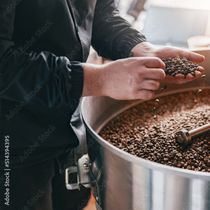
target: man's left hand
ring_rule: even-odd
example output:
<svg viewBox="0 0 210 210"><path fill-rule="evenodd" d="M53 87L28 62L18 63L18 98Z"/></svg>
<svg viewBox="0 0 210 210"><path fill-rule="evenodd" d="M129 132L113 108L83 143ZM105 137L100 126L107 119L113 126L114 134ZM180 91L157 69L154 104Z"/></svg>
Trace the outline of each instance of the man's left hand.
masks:
<svg viewBox="0 0 210 210"><path fill-rule="evenodd" d="M142 42L134 47L131 52L132 52L132 56L137 57L158 57L162 59L173 57L185 58L195 63L200 63L204 61L206 59L203 55L179 48L173 47L167 47L157 48L155 47L151 44L147 42ZM198 70L195 72L195 76L191 75L193 74L188 74L185 78L185 76L181 74L177 74L175 77L169 76L166 77L165 82L180 84L192 81L201 77L204 71L203 67L199 66Z"/></svg>

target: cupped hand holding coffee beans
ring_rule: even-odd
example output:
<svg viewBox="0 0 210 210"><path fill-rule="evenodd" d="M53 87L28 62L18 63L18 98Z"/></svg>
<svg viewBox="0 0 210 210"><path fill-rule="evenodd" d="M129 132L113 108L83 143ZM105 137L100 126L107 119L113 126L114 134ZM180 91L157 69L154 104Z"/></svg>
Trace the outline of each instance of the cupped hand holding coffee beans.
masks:
<svg viewBox="0 0 210 210"><path fill-rule="evenodd" d="M165 58L167 59L163 59L163 61L165 64L166 65L165 70L166 75L172 76L174 77L180 74L180 75L184 75L185 77L190 76L190 77L193 76L195 77L197 72L198 74L199 72L199 65L194 63L190 61L185 58Z"/></svg>
<svg viewBox="0 0 210 210"><path fill-rule="evenodd" d="M196 64L204 61L204 56L182 49L170 47L164 47L160 49L155 48L146 42L142 42L134 47L131 51L132 58L122 59L108 63L103 65L83 64L84 74L83 96L108 96L115 99L122 100L145 99L150 99L154 97L155 91L159 89L160 83L165 83L167 82L181 84L200 78L204 69Z"/></svg>
<svg viewBox="0 0 210 210"><path fill-rule="evenodd" d="M164 62L166 66L165 69L164 69L167 76L166 82L176 81L179 84L185 83L186 82L191 81L195 79L200 78L204 69L200 66L197 64L192 62L185 58L178 58L173 57L175 58L167 58L163 59Z"/></svg>
<svg viewBox="0 0 210 210"><path fill-rule="evenodd" d="M166 64L166 68L165 70L167 75L165 81L165 82L174 83L180 84L192 81L201 77L204 71L203 67L199 66L198 64L204 61L205 57L204 56L197 53L186 50L180 48L172 47L166 47L158 48L154 47L151 43L143 42L138 45L132 49L132 55L136 57L141 56L148 57L153 56L161 58L165 63Z"/></svg>

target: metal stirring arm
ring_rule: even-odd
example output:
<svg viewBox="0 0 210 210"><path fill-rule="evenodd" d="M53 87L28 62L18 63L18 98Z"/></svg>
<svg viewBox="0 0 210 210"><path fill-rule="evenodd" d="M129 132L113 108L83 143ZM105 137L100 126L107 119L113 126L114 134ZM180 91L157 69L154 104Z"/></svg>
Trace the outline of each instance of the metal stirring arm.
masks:
<svg viewBox="0 0 210 210"><path fill-rule="evenodd" d="M182 130L176 133L175 136L177 142L184 145L187 145L192 143L192 138L193 138L197 136L201 135L209 131L210 131L210 123L207 124L202 126L201 126L195 129L189 131L185 129Z"/></svg>

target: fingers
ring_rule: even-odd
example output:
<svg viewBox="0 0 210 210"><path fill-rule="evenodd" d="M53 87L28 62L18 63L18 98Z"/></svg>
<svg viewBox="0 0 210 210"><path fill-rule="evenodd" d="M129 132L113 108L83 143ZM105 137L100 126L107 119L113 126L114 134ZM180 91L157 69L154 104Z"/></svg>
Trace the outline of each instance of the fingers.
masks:
<svg viewBox="0 0 210 210"><path fill-rule="evenodd" d="M153 91L158 90L160 86L160 82L153 80L144 80L141 85L141 89Z"/></svg>
<svg viewBox="0 0 210 210"><path fill-rule="evenodd" d="M166 76L165 82L167 83L180 84L184 84L195 80L201 77L202 75L203 74L199 71L196 71L195 74L195 76L191 74L187 74L185 77L183 74L177 74L175 77L171 76Z"/></svg>
<svg viewBox="0 0 210 210"><path fill-rule="evenodd" d="M195 79L195 76L189 73L186 75L186 76L182 74L177 74L174 78L177 80L190 80ZM173 78L173 77L172 76L172 78Z"/></svg>
<svg viewBox="0 0 210 210"><path fill-rule="evenodd" d="M201 77L202 75L203 74L199 71L195 71L195 75L189 74L186 76L186 79L191 80L197 79Z"/></svg>
<svg viewBox="0 0 210 210"><path fill-rule="evenodd" d="M168 83L179 84L183 84L191 81L193 80L186 79L184 75L180 75L178 76L174 76L176 77L170 76L166 76L165 82Z"/></svg>
<svg viewBox="0 0 210 210"><path fill-rule="evenodd" d="M154 57L148 57L143 59L143 63L142 63L142 59L141 61L141 65L142 64L144 64L146 67L151 68L165 68L165 64L164 63L160 58Z"/></svg>
<svg viewBox="0 0 210 210"><path fill-rule="evenodd" d="M184 50L179 48L173 47L165 47L163 48L162 48L156 51L156 55L161 58L164 59L162 58L178 57L182 58L184 57L191 61L196 63L200 63L204 61L205 60L205 56L199 54L188 50Z"/></svg>
<svg viewBox="0 0 210 210"><path fill-rule="evenodd" d="M205 57L204 56L194 52L183 50L177 50L180 52L178 53L180 57L184 57L191 61L196 63L200 63L204 61L205 59Z"/></svg>
<svg viewBox="0 0 210 210"><path fill-rule="evenodd" d="M137 99L147 100L152 99L155 95L155 91L159 89L160 85L160 82L159 82L155 80L148 80L146 79L142 81L140 85L139 83L139 88L136 92L135 90L135 96L133 96Z"/></svg>
<svg viewBox="0 0 210 210"><path fill-rule="evenodd" d="M202 74L205 70L202 66L199 66L198 68L198 72L199 70Z"/></svg>
<svg viewBox="0 0 210 210"><path fill-rule="evenodd" d="M157 69L151 68L149 69L144 70L146 71L141 71L139 72L139 76L145 78L145 79L158 80L164 80L166 75L163 69Z"/></svg>
<svg viewBox="0 0 210 210"><path fill-rule="evenodd" d="M196 70L194 75L190 74L190 73L185 76L186 75L180 74L180 73L175 76L176 79L178 80L181 79L179 80L184 79L182 80L186 79L189 80L193 80L198 78L201 77L204 71L204 68L200 66L199 65L198 70Z"/></svg>
<svg viewBox="0 0 210 210"><path fill-rule="evenodd" d="M137 99L148 100L153 98L155 94L153 91L147 90L140 90L136 93L135 98Z"/></svg>
<svg viewBox="0 0 210 210"><path fill-rule="evenodd" d="M185 79L185 75L183 74L179 74L181 73L177 74L175 77L178 81L178 79L182 80L180 79ZM171 77L173 78L172 75Z"/></svg>
<svg viewBox="0 0 210 210"><path fill-rule="evenodd" d="M187 74L186 77L187 80L191 80L196 79L194 78L196 77L191 74Z"/></svg>
<svg viewBox="0 0 210 210"><path fill-rule="evenodd" d="M202 72L200 71L195 71L195 77L198 78L202 76Z"/></svg>

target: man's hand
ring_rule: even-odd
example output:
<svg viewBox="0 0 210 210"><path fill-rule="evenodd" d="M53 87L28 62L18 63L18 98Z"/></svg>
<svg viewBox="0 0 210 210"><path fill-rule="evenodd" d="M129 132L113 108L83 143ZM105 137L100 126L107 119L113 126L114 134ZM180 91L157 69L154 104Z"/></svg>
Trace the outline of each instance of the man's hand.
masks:
<svg viewBox="0 0 210 210"><path fill-rule="evenodd" d="M144 42L137 45L133 48L131 52L133 57L157 57L161 59L172 57L186 58L191 61L195 63L200 63L204 61L205 57L199 54L186 50L178 48L172 47L168 47L156 48L151 44L147 42ZM170 82L180 84L188 82L197 79L201 77L204 70L203 67L200 66L196 72L195 71L195 76L188 74L185 79L185 76L181 74L177 74L175 77L169 76L167 76L164 82Z"/></svg>
<svg viewBox="0 0 210 210"><path fill-rule="evenodd" d="M160 81L163 81L165 78L165 74L164 70L163 70L165 66L161 59L157 58L149 57L147 58L131 58L118 60L107 64L101 65L83 64L84 72L84 81L83 96L107 96L111 97L115 99L125 100L134 99L150 99L154 96L154 92L159 89Z"/></svg>

